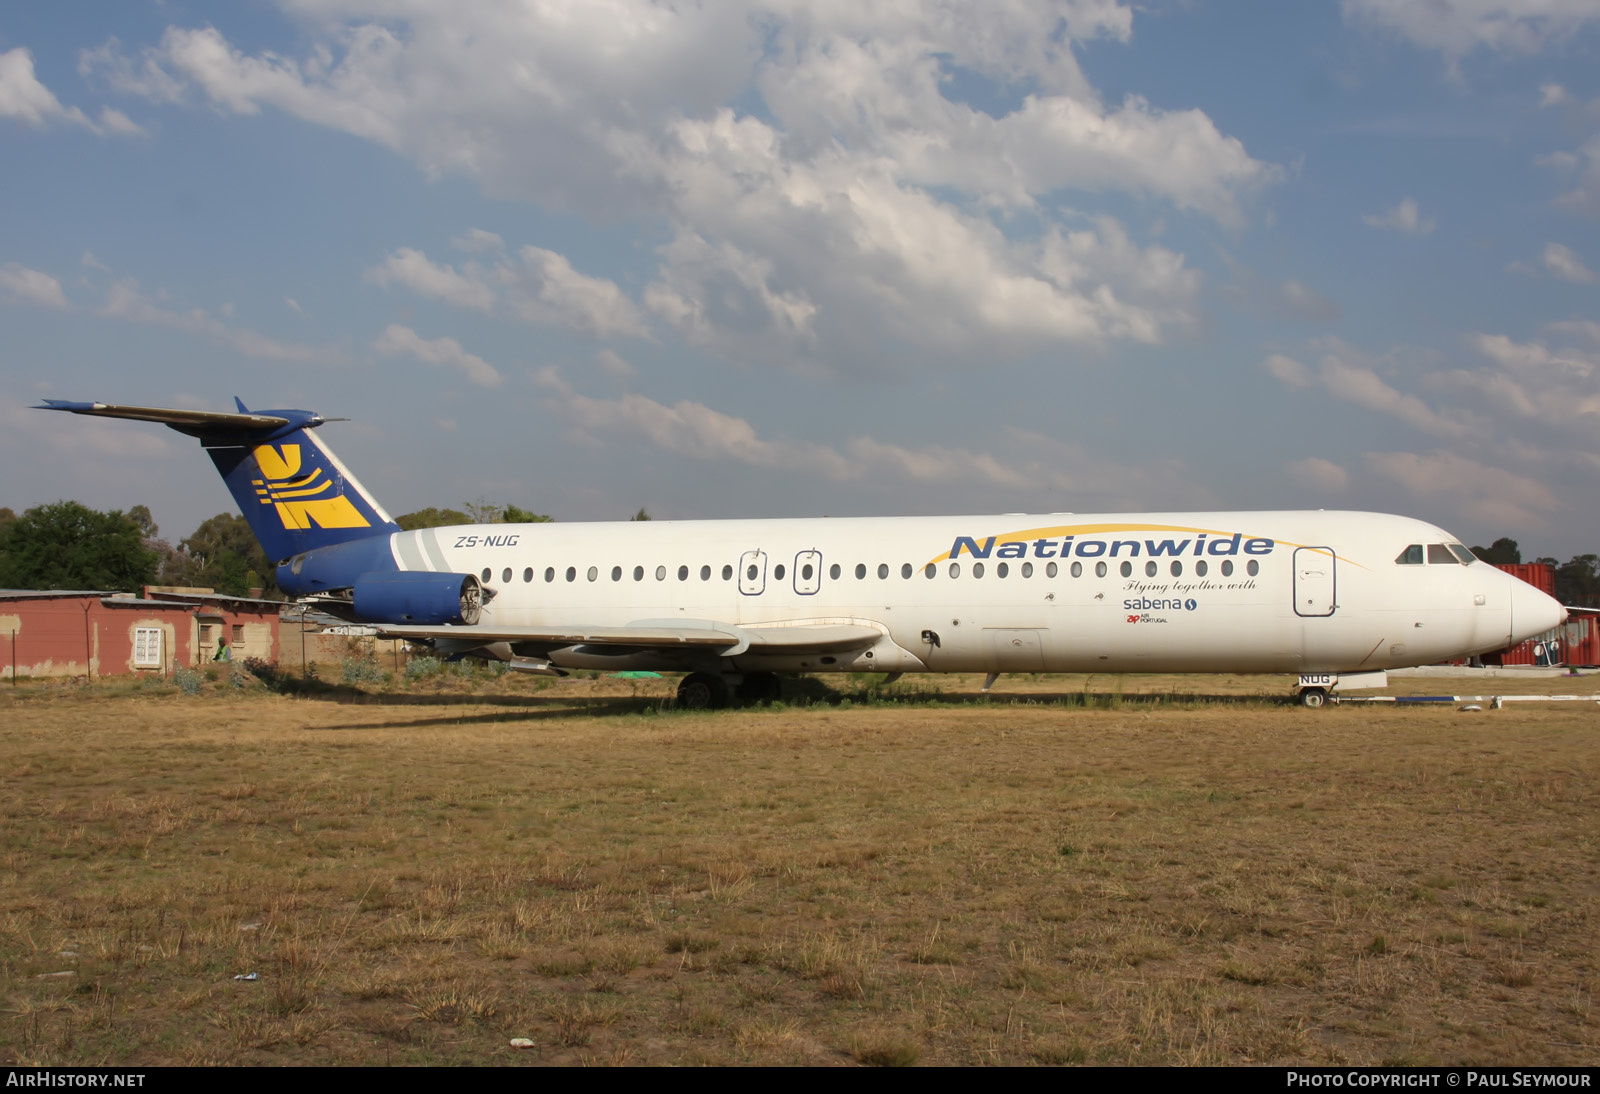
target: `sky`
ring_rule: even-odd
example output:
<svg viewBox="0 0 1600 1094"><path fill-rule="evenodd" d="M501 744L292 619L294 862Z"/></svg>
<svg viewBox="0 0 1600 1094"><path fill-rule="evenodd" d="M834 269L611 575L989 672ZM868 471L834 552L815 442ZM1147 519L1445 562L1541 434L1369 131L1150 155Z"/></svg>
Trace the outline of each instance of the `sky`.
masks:
<svg viewBox="0 0 1600 1094"><path fill-rule="evenodd" d="M392 513L486 499L575 520L851 515L1309 508L1379 510L1431 519L1471 544L1511 535L1529 558L1600 551L1600 4L1592 0L1187 0L810 0L554 0L468 5L419 1L127 2L5 6L0 24L0 501L15 510L67 497L101 509L145 504L174 541L233 502L194 441L153 425L72 418L28 409L43 397L213 409L298 407L341 418L319 434Z"/></svg>

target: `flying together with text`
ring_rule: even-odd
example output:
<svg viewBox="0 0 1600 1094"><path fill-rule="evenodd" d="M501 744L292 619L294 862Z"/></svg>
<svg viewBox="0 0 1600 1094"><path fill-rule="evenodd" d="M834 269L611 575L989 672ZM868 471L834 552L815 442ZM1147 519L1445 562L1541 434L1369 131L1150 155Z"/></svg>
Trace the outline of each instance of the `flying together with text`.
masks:
<svg viewBox="0 0 1600 1094"><path fill-rule="evenodd" d="M1489 652L1550 630L1566 618L1562 605L1531 586L1474 558L1453 536L1423 521L1391 515L1333 511L803 519L461 526L403 531L313 432L325 419L303 410L220 413L48 400L42 409L162 423L201 440L276 569L282 591L342 619L372 625L383 635L430 644L439 652L507 661L514 670L561 675L572 669L683 671L678 699L690 707L775 697L780 672L1248 672L1301 674L1303 701L1318 706L1335 683L1369 687L1386 670Z"/></svg>

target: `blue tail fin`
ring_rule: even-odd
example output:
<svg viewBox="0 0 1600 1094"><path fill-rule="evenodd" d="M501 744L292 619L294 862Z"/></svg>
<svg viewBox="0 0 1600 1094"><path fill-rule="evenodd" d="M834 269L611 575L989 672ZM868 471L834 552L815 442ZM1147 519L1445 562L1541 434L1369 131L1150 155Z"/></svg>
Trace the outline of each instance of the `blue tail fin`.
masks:
<svg viewBox="0 0 1600 1094"><path fill-rule="evenodd" d="M220 413L47 400L40 409L158 422L199 439L227 484L239 508L270 559L277 563L308 550L400 531L388 514L311 431L327 420L303 409L250 412L237 400L239 413Z"/></svg>

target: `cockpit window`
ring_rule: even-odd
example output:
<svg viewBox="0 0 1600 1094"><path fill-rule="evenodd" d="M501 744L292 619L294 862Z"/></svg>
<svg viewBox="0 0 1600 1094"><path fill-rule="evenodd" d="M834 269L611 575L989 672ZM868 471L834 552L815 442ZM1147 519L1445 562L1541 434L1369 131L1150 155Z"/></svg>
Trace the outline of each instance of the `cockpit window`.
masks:
<svg viewBox="0 0 1600 1094"><path fill-rule="evenodd" d="M1452 553L1447 544L1428 544L1428 564L1433 565L1456 565L1459 561Z"/></svg>
<svg viewBox="0 0 1600 1094"><path fill-rule="evenodd" d="M1422 565L1424 561L1423 547L1419 544L1414 544L1405 548L1396 558L1395 563L1399 565Z"/></svg>
<svg viewBox="0 0 1600 1094"><path fill-rule="evenodd" d="M1447 545L1449 549L1460 562L1464 566L1471 565L1478 560L1465 545L1457 543L1451 543Z"/></svg>

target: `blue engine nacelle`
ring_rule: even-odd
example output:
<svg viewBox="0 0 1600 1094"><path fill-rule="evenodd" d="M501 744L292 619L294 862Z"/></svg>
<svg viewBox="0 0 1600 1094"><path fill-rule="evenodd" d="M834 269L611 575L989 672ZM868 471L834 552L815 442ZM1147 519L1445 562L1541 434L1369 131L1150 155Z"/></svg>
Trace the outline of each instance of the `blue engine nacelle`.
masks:
<svg viewBox="0 0 1600 1094"><path fill-rule="evenodd" d="M354 614L358 621L376 623L410 623L422 625L476 625L480 618L483 594L478 578L470 574L442 573L422 571L366 572L355 580L352 592Z"/></svg>

